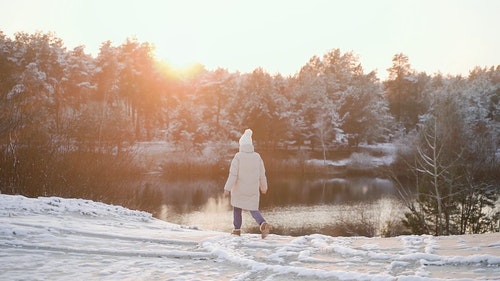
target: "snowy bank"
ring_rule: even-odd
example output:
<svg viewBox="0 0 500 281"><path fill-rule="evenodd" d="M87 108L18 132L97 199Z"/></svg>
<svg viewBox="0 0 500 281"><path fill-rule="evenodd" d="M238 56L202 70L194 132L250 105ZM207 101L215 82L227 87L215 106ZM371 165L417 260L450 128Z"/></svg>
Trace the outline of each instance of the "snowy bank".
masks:
<svg viewBox="0 0 500 281"><path fill-rule="evenodd" d="M55 197L34 199L0 194L0 280L234 280L500 280L500 233L490 234L442 237L422 236L404 236L392 238L334 237L315 234L301 237L271 235L263 241L258 234L245 234L239 238L225 233L193 229L155 219L148 213L81 199L64 199Z"/></svg>

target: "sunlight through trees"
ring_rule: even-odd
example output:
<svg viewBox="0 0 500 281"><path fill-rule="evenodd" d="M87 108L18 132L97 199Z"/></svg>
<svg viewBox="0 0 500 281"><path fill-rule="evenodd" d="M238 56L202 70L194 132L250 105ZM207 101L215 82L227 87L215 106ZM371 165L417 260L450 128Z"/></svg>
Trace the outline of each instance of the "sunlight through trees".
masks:
<svg viewBox="0 0 500 281"><path fill-rule="evenodd" d="M499 195L500 74L500 67L471 69L469 77L437 75L432 76L412 69L409 58L403 53L395 54L387 81L380 81L375 72L365 73L355 53L333 49L320 57L314 56L293 76L271 75L260 67L249 73L232 73L222 68L209 71L199 64L188 70L178 71L155 58L153 45L130 39L118 46L104 41L96 58L86 54L81 46L68 51L60 39L49 33L17 33L12 40L0 32L0 135L2 192L22 193L40 182L50 194L50 188L64 189L68 182L82 189L94 183L92 174L113 162L115 177L138 172L135 167L124 168L131 160L130 147L139 141L162 141L173 144L175 149L198 154L207 146L230 147L245 128L253 128L256 146L261 150L286 152L320 151L325 164L329 154L344 149L354 150L361 144L393 142L405 147L399 155L399 162L393 166L395 178L410 178L417 193L415 200L408 201L407 224L416 232L429 233L437 235L487 231L494 221L488 221L485 212L493 207ZM65 163L75 163L82 158L89 167L77 166L84 171L79 177Z"/></svg>

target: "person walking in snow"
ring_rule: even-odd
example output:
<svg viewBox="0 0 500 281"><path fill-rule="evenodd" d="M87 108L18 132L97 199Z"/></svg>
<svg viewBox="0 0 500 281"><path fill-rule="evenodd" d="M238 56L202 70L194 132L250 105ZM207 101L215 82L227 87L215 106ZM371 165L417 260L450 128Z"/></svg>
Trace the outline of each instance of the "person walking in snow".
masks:
<svg viewBox="0 0 500 281"><path fill-rule="evenodd" d="M224 192L226 196L230 196L231 205L233 206L233 221L234 229L232 232L233 235L241 235L242 217L242 210L248 210L260 227L262 240L270 233L270 226L263 217L259 209L260 192L266 194L268 187L263 160L259 154L255 152L252 140L252 130L247 128L239 140L239 152L235 154L230 166L229 175L224 188Z"/></svg>

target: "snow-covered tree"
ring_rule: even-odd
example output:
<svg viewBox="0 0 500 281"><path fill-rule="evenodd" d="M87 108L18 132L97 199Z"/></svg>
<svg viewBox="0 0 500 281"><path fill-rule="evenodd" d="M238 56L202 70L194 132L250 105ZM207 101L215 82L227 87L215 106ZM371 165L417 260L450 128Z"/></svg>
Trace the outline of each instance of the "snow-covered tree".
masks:
<svg viewBox="0 0 500 281"><path fill-rule="evenodd" d="M215 139L217 138L228 140L229 136L227 104L231 94L235 87L234 83L236 75L231 73L224 69L220 68L214 71L205 71L199 79L196 89L196 106L202 111L203 119L207 125L206 130L206 137L211 136Z"/></svg>
<svg viewBox="0 0 500 281"><path fill-rule="evenodd" d="M389 72L388 80L384 82L386 97L388 101L390 111L395 117L397 122L403 125L407 132L413 130L418 122L419 115L425 113L426 109L424 104L426 91L427 75L423 74L417 74L417 72L411 68L408 57L402 53L394 55L392 60L393 64L387 71Z"/></svg>
<svg viewBox="0 0 500 281"><path fill-rule="evenodd" d="M475 83L468 83L463 79L458 77L442 80L431 96L432 102L427 113L420 117L418 134L419 138L415 144L416 150L415 162L409 166L415 173L415 182L417 194L416 202L407 201L410 212L406 214L406 224L416 233L426 233L436 235L443 235L473 233L479 233L491 229L495 224L495 216L498 221L498 214L487 214L493 209L498 196L498 189L492 179L484 175L492 175L492 165L499 165L493 163L491 154L494 143L491 136L492 130L486 131L480 129L489 121L480 100L485 99L484 94L490 91L488 83L473 87L472 93L469 88ZM481 145L475 145L479 141Z"/></svg>
<svg viewBox="0 0 500 281"><path fill-rule="evenodd" d="M153 52L153 46L148 43L141 43L134 39L127 39L126 42L119 47L118 55L118 59L121 65L119 75L120 75L119 90L120 95L126 99L128 108L134 123L136 140L144 137L142 132L144 128L146 133L145 139L150 140L152 135L153 125L159 119L159 115L161 102L161 94L163 84L159 81L163 78L157 70Z"/></svg>
<svg viewBox="0 0 500 281"><path fill-rule="evenodd" d="M284 127L286 106L286 99L279 91L273 81L273 77L260 68L258 68L251 73L242 75L238 82L236 91L231 97L228 106L229 106L230 120L236 122L235 126L239 132L245 128L251 128L254 132L254 139L267 147L272 147L278 142L278 138L287 133L287 126Z"/></svg>
<svg viewBox="0 0 500 281"><path fill-rule="evenodd" d="M325 124L325 120L330 120L328 122L330 127L328 131L322 130L320 135L327 136L327 147L339 141L339 135L347 135L355 146L362 141L371 141L384 139L384 135L388 135L388 129L390 125L390 117L388 113L388 109L379 84L374 72L365 75L356 55L351 52L343 54L337 48L325 54L321 58L314 56L301 70L297 76L295 100L300 100L303 107L303 112L309 115L322 115L317 117L309 118L312 124L320 120L319 124Z"/></svg>
<svg viewBox="0 0 500 281"><path fill-rule="evenodd" d="M390 131L393 121L389 111L387 102L383 95L383 92L374 72L368 74L355 76L352 82L352 86L347 89L344 94L344 103L340 109L340 113L343 118L342 130L349 135L352 143L356 145L362 142L368 142L366 143L388 141L390 136Z"/></svg>
<svg viewBox="0 0 500 281"><path fill-rule="evenodd" d="M62 40L50 34L36 33L32 35L25 33L16 33L10 60L15 63L15 68L19 74L13 86L7 93L6 98L14 110L11 116L17 116L19 123L16 134L21 142L26 143L40 144L46 142L51 146L50 137L58 133L61 109L64 102L64 94L61 85L66 60L65 56L66 50L62 43Z"/></svg>

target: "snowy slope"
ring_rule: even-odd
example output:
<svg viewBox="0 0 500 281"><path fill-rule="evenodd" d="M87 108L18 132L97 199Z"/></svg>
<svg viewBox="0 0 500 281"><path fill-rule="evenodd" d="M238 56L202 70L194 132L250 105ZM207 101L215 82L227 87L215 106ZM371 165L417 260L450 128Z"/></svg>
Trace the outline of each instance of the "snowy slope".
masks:
<svg viewBox="0 0 500 281"><path fill-rule="evenodd" d="M241 237L235 237L225 233L196 230L158 220L147 213L81 199L43 198L32 199L20 196L0 195L0 280L442 280L500 280L500 234L441 237L423 236L403 236L394 238L334 237L319 235L292 237L272 235L263 241L258 234L246 234Z"/></svg>

